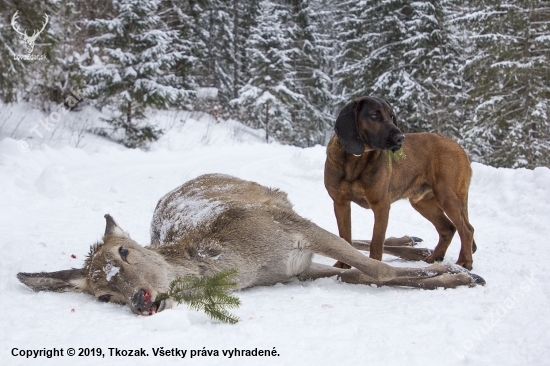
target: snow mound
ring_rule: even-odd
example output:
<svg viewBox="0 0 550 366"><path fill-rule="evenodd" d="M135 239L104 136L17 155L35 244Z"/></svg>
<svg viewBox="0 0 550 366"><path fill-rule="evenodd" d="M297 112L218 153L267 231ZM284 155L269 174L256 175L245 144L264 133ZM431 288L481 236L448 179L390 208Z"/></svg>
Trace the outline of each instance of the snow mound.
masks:
<svg viewBox="0 0 550 366"><path fill-rule="evenodd" d="M36 181L36 186L39 192L50 198L66 197L71 191L72 187L66 175L66 170L63 166L51 165L44 168L42 172Z"/></svg>

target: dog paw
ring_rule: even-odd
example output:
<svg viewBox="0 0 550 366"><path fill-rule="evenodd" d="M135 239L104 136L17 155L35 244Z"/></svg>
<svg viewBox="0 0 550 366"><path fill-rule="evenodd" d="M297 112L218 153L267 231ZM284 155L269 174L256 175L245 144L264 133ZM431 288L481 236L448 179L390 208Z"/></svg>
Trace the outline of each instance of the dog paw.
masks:
<svg viewBox="0 0 550 366"><path fill-rule="evenodd" d="M344 269L350 269L351 267L351 266L347 264L340 261L338 261L332 266L334 267Z"/></svg>
<svg viewBox="0 0 550 366"><path fill-rule="evenodd" d="M458 260L456 263L456 265L458 265L468 270L472 270L473 268L473 261Z"/></svg>
<svg viewBox="0 0 550 366"><path fill-rule="evenodd" d="M444 256L434 254L434 252L433 252L425 258L423 260L428 263L441 262L444 260Z"/></svg>

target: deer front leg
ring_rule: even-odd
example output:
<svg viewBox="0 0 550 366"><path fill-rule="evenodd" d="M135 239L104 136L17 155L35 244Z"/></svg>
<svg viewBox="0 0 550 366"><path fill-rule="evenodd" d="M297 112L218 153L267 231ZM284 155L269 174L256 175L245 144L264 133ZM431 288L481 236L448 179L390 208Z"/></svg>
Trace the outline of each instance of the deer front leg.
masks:
<svg viewBox="0 0 550 366"><path fill-rule="evenodd" d="M416 248L411 246L399 245L398 246L388 245L392 238L386 238L383 248L383 252L389 254L393 255L402 259L409 260L419 261L424 260L427 256L431 255L433 251L429 249L425 248ZM356 249L366 251L370 251L370 241L354 240L351 245Z"/></svg>
<svg viewBox="0 0 550 366"><path fill-rule="evenodd" d="M424 240L420 238L412 236L404 236L400 238L390 237L385 239L385 246L392 246L396 247L398 246L413 247ZM357 245L370 245L371 240L353 240L352 245L356 246Z"/></svg>

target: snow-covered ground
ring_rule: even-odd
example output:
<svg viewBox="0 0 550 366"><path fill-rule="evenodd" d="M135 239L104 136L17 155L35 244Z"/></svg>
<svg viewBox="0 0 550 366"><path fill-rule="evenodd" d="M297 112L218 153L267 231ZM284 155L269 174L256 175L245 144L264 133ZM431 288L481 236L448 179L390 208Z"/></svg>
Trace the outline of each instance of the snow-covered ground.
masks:
<svg viewBox="0 0 550 366"><path fill-rule="evenodd" d="M49 139L28 133L39 116L31 117L16 129L13 123L2 125L0 145L0 289L5 297L0 323L0 362L5 365L34 364L150 364L157 363L209 365L330 365L342 363L350 365L548 365L550 357L549 265L550 259L550 170L546 168L510 170L473 164L474 176L470 190L470 216L479 250L474 256L474 272L486 278L487 286L430 291L404 288L381 288L344 284L332 279L254 288L237 293L243 305L233 312L242 319L234 326L209 320L205 315L180 306L149 317L136 316L125 306L101 303L86 294L33 293L17 281L16 273L60 270L81 266L90 245L102 237L105 213L111 213L132 238L145 245L149 242L149 226L155 205L160 196L182 183L204 173L224 173L286 190L298 213L337 234L331 201L323 187L324 146L304 149L262 142L262 134L232 122L218 122L183 114L159 115L172 129L148 151L129 150L94 137L85 136L78 149L69 129ZM387 236L415 235L424 238L426 246L433 248L438 239L435 229L403 200L392 206ZM30 359L12 356L12 350L69 349L100 347L107 357L66 357ZM372 212L353 207L353 237L370 238L373 222ZM226 357L221 351L236 349L277 349L278 357ZM149 357L109 357L109 348L145 349ZM152 348L189 350L186 357L153 357ZM455 262L461 244L456 236L445 260ZM190 356L191 350L218 350L220 356ZM384 260L390 264L422 266L386 256ZM24 117L24 108L9 118ZM327 264L334 260L315 258Z"/></svg>

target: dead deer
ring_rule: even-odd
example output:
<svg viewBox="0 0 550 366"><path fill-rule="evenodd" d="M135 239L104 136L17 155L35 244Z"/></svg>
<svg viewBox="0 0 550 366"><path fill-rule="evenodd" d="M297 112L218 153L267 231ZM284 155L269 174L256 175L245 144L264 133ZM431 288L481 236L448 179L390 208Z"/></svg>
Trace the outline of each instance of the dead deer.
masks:
<svg viewBox="0 0 550 366"><path fill-rule="evenodd" d="M354 284L404 286L432 289L439 287L452 288L463 285L472 286L486 283L483 279L458 266L450 264L434 264L424 268L398 268L367 257L341 238L323 229L294 212L286 194L280 190L268 188L256 183L225 175L210 174L198 177L173 190L160 199L155 209L151 225L151 244L145 247L141 246L119 227L110 215L106 215L106 228L102 241L92 245L83 268L46 273L18 273L19 280L35 291L84 292L95 296L99 301L126 304L136 313L146 315L156 313L172 306L169 300L155 301L157 295L167 290L169 283L177 277L190 276L211 276L223 270L234 268L238 270L237 289L285 283L294 279L307 280L336 276L342 281ZM425 249L406 247L410 238L390 239L392 254L408 258L423 259ZM314 254L320 254L353 265L354 269L343 269L311 262ZM366 248L368 243L358 241L353 244L358 248Z"/></svg>

